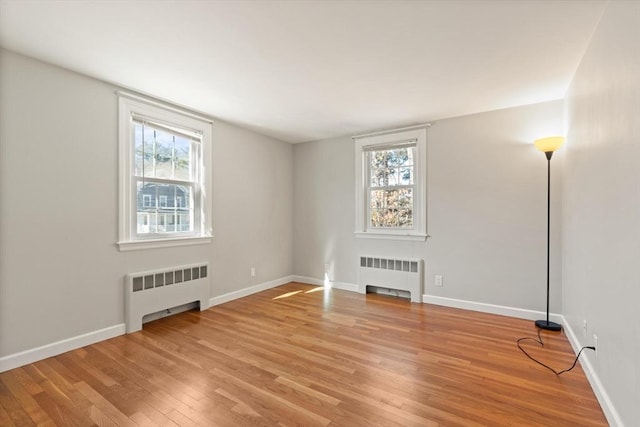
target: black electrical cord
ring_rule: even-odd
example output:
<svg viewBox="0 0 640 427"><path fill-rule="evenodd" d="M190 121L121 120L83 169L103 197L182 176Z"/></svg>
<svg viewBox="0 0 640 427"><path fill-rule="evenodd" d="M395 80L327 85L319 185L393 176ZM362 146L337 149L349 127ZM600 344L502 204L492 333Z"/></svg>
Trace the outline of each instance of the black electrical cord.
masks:
<svg viewBox="0 0 640 427"><path fill-rule="evenodd" d="M551 371L558 376L564 373L572 370L575 366L583 350L587 349L596 350L595 346L585 346L581 348L574 361L570 368L559 371L559 372L529 355L526 350L521 347L520 343L525 340L530 340L536 342L544 348L544 344L540 332L540 328L537 328L538 339L527 337L519 338L516 342L518 347L527 357L535 362Z"/></svg>

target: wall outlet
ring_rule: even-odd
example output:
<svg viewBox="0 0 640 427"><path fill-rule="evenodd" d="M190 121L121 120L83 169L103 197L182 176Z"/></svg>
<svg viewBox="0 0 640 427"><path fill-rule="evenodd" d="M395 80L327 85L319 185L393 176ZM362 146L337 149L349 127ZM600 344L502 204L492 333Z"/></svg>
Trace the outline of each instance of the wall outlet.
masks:
<svg viewBox="0 0 640 427"><path fill-rule="evenodd" d="M256 271L255 267L251 267L250 272L250 274L252 278L256 276Z"/></svg>
<svg viewBox="0 0 640 427"><path fill-rule="evenodd" d="M587 338L588 332L588 325L587 320L583 320L583 337L586 338Z"/></svg>
<svg viewBox="0 0 640 427"><path fill-rule="evenodd" d="M435 275L435 286L438 287L442 287L443 285L443 276L441 275Z"/></svg>
<svg viewBox="0 0 640 427"><path fill-rule="evenodd" d="M593 334L593 345L595 348L595 354L597 360L598 350L598 336L595 334Z"/></svg>

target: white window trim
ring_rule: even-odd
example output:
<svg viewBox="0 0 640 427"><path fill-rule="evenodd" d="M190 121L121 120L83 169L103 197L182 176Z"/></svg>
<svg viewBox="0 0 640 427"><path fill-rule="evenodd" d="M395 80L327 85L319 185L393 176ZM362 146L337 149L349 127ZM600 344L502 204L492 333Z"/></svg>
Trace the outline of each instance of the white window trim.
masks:
<svg viewBox="0 0 640 427"><path fill-rule="evenodd" d="M212 162L212 121L208 118L197 115L163 103L118 90L119 104L119 239L117 243L120 251L137 250L211 243L213 235L211 226ZM188 236L178 235L171 235L149 238L137 238L134 229L137 225L132 180L134 173L132 131L132 114L149 117L168 123L171 123L202 133L202 153L199 168L201 174L202 190L199 216L200 220L199 229L197 233Z"/></svg>
<svg viewBox="0 0 640 427"><path fill-rule="evenodd" d="M427 237L427 184L426 180L427 168L427 129L431 124L421 125L366 134L352 137L355 141L356 203L355 235L359 238L425 241ZM414 196L413 219L413 228L404 230L400 229L374 229L368 227L367 184L368 178L365 152L373 146L388 146L396 142L416 140L414 166L414 182L417 183Z"/></svg>

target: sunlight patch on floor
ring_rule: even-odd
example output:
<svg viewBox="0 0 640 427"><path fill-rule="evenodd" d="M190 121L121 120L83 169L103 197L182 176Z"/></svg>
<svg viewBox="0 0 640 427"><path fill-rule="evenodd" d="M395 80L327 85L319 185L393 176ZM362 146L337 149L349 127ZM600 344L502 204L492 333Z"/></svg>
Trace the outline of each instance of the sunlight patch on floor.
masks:
<svg viewBox="0 0 640 427"><path fill-rule="evenodd" d="M272 298L272 300L274 300L286 298L290 297L299 293L303 291L301 290L297 290L299 291L294 291L282 294L276 297Z"/></svg>

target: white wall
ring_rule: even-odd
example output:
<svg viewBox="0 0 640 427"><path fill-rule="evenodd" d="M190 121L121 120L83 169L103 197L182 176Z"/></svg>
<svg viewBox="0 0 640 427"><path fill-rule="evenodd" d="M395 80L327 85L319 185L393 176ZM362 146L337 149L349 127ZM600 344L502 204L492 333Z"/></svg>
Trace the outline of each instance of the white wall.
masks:
<svg viewBox="0 0 640 427"><path fill-rule="evenodd" d="M357 283L357 271L355 265L358 253L354 235L355 227L355 177L354 144L349 137L326 140L294 145L294 245L293 268L294 274L316 279L324 279L325 264L329 264L328 274L330 280L353 284Z"/></svg>
<svg viewBox="0 0 640 427"><path fill-rule="evenodd" d="M215 122L213 135L214 145L214 191L213 224L215 237L210 258L213 279L212 297L276 279L288 277L292 270L292 249L293 241L291 224L293 220L293 148L291 144L282 142L221 122ZM250 278L251 267L256 268L256 277Z"/></svg>
<svg viewBox="0 0 640 427"><path fill-rule="evenodd" d="M564 258L564 307L565 317L583 345L592 345L592 333L598 336L597 359L591 351L586 354L620 418L611 423L622 422L628 426L640 426L640 277L640 70L640 2L612 1L607 8L571 85L566 101L568 133L564 187L564 217L563 224ZM588 321L588 335L584 337L582 331L582 320Z"/></svg>
<svg viewBox="0 0 640 427"><path fill-rule="evenodd" d="M292 267L292 198L293 150L291 145L217 121L213 128L213 221L215 237L212 244L120 253L117 248L117 100L115 86L6 51L0 51L0 357L124 323L124 275L132 272L209 261L212 280L211 297L291 275ZM256 267L256 277L252 280L249 273L252 266Z"/></svg>
<svg viewBox="0 0 640 427"><path fill-rule="evenodd" d="M386 255L424 258L426 263L426 294L533 310L545 311L546 304L546 159L531 143L536 137L562 134L562 101L508 109L439 121L428 130L428 239L425 243L355 239L354 234L354 143L349 137L299 144L294 147L294 274L319 279L323 278L325 262L330 264L330 278L336 282L357 283L357 258L359 254ZM552 311L559 312L561 305L560 185L563 153L561 149L553 157L552 278ZM435 273L444 275L444 287L433 287Z"/></svg>

